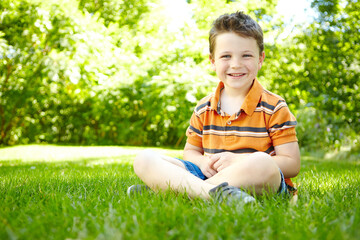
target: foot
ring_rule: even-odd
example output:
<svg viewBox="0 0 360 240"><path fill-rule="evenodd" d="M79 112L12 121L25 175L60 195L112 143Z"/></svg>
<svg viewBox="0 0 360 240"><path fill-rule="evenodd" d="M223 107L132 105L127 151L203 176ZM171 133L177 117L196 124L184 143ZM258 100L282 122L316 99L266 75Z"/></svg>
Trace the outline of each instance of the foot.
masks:
<svg viewBox="0 0 360 240"><path fill-rule="evenodd" d="M129 197L138 195L142 195L144 193L148 192L148 193L153 191L147 186L145 185L134 185L130 186L127 190L127 194Z"/></svg>
<svg viewBox="0 0 360 240"><path fill-rule="evenodd" d="M255 202L255 198L238 188L233 186L229 186L227 182L224 182L209 191L209 194L216 202L221 203L225 201L228 205L236 203L243 203L247 204L248 203Z"/></svg>

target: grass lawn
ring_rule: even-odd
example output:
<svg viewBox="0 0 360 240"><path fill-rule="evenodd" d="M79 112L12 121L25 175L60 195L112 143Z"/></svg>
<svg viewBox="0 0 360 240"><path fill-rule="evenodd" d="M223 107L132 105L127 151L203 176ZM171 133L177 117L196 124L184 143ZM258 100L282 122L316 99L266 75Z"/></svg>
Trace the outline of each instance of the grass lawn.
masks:
<svg viewBox="0 0 360 240"><path fill-rule="evenodd" d="M46 145L30 145L5 148L0 149L0 239L337 239L360 239L360 160L352 161L334 161L308 156L302 157L302 169L300 175L293 180L299 185L299 199L295 205L291 205L288 200L279 197L258 199L255 205L232 207L220 205L198 199L189 200L186 196L172 193L154 195L148 194L138 198L129 199L126 194L126 190L129 185L141 183L132 171L132 159L141 148L127 147L69 147ZM156 148L156 151L175 157L181 157L182 151Z"/></svg>

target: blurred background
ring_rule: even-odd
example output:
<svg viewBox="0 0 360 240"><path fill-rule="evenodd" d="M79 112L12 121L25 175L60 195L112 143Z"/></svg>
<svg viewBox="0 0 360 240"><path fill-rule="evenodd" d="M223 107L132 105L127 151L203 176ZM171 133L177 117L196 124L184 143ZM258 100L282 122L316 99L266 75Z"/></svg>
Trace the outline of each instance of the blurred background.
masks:
<svg viewBox="0 0 360 240"><path fill-rule="evenodd" d="M245 0L233 1L225 0L84 0L0 0L0 146L39 143L82 145L122 145L183 147L186 140L185 132L192 112L198 100L213 91L217 84L217 78L211 70L208 58L208 34L212 21L222 14L242 10L258 21L264 31L266 60L258 78L267 89L284 97L298 121L297 132L301 148L306 151L346 151L359 157L360 103L359 79L360 75L360 2L356 0L312 0L307 1Z"/></svg>

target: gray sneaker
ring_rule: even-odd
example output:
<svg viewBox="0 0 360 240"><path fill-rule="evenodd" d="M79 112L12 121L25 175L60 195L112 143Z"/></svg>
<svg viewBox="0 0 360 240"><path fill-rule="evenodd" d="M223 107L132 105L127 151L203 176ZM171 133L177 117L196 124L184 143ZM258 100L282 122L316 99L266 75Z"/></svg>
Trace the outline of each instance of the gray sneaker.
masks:
<svg viewBox="0 0 360 240"><path fill-rule="evenodd" d="M216 202L221 203L225 201L228 205L239 203L243 203L247 204L248 203L255 202L255 198L238 188L233 186L229 186L227 182L225 182L221 184L210 190L209 193L210 195Z"/></svg>
<svg viewBox="0 0 360 240"><path fill-rule="evenodd" d="M145 185L134 185L130 186L127 190L127 195L130 197L138 195L142 195L142 194L147 192L149 193L153 191L147 186Z"/></svg>

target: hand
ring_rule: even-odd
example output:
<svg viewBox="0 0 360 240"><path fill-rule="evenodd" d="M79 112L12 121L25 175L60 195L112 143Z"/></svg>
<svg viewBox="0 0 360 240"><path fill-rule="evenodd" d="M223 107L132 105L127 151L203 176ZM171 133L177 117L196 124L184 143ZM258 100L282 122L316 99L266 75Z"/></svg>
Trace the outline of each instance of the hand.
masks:
<svg viewBox="0 0 360 240"><path fill-rule="evenodd" d="M200 166L199 166L203 174L208 178L209 178L215 175L216 173L217 175L217 171L214 170L210 165L211 160L210 159L208 156L203 156L203 160L202 158L201 162Z"/></svg>
<svg viewBox="0 0 360 240"><path fill-rule="evenodd" d="M233 164L236 160L237 155L235 153L227 152L221 152L223 153L218 153L211 156L210 159L210 167L218 172L229 166Z"/></svg>

